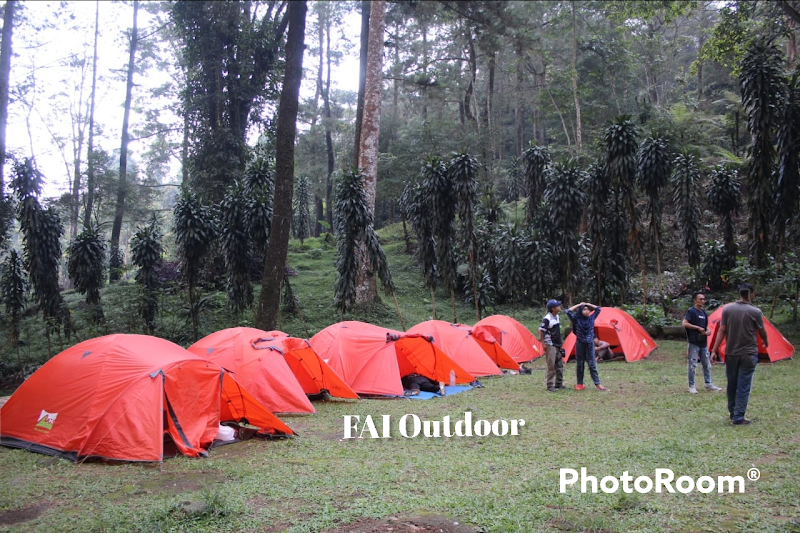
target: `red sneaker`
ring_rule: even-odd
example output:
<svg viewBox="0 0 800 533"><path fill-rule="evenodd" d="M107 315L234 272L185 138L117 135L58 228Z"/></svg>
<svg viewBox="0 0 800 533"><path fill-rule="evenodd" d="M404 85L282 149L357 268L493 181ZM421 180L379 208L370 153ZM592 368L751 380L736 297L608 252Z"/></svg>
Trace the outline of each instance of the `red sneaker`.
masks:
<svg viewBox="0 0 800 533"><path fill-rule="evenodd" d="M576 384L574 388L576 389L574 390L580 391L585 389L585 386L582 384Z"/></svg>

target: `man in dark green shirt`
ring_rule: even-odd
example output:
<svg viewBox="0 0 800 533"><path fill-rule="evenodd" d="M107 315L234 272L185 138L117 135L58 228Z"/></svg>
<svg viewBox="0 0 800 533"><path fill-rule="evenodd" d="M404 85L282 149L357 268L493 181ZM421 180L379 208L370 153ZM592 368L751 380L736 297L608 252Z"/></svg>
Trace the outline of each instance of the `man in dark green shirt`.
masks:
<svg viewBox="0 0 800 533"><path fill-rule="evenodd" d="M728 408L733 425L747 425L752 422L745 418L753 377L758 361L758 340L755 333L760 334L764 348L768 347L768 341L761 310L752 305L755 290L751 284L745 283L739 286L739 300L724 307L718 333L712 351L718 358L722 341L726 340L725 356Z"/></svg>

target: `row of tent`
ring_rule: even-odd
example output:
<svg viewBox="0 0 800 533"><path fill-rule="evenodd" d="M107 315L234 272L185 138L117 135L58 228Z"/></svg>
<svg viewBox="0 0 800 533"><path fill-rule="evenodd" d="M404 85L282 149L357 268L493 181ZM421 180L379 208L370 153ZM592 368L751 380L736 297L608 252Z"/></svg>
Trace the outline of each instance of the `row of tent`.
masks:
<svg viewBox="0 0 800 533"><path fill-rule="evenodd" d="M177 453L199 457L215 444L221 424L236 426L238 438L256 435L270 437L289 436L295 433L273 413L314 413L310 398L327 395L347 399L375 396L403 396L402 377L415 372L437 382L468 384L481 377L519 371L520 365L544 354L538 339L519 322L507 316L497 315L485 318L473 326L434 320L420 323L405 333L361 322L340 322L326 328L307 341L278 331L266 332L251 328L231 328L214 333L185 349L166 340L143 335L118 334L87 340L60 353L31 375L0 409L0 444L78 460L91 457L131 461L157 461ZM595 324L598 337L610 343L612 351L630 361L645 358L656 348L656 343L632 317L618 309L604 307ZM765 353L772 361L793 356L794 348L766 320L771 345ZM565 338L565 362L574 356L574 334ZM721 313L720 309L709 318L715 332Z"/></svg>

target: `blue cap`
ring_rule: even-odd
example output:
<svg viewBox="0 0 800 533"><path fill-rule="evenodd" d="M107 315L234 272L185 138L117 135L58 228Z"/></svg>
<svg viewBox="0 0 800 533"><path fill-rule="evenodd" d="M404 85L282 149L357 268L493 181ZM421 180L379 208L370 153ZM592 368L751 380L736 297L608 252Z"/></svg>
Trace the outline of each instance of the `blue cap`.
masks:
<svg viewBox="0 0 800 533"><path fill-rule="evenodd" d="M552 299L547 302L546 307L549 311L555 307L559 306L563 303L562 302L554 299Z"/></svg>

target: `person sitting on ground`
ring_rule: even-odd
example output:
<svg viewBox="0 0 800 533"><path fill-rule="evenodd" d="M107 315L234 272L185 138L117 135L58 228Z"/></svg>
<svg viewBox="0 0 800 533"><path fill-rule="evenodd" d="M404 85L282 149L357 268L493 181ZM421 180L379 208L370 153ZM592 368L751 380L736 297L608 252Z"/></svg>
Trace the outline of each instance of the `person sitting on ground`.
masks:
<svg viewBox="0 0 800 533"><path fill-rule="evenodd" d="M601 340L596 336L594 338L594 342L596 358L605 361L611 360L614 355L609 343L605 341Z"/></svg>
<svg viewBox="0 0 800 533"><path fill-rule="evenodd" d="M445 395L444 383L438 383L424 376L414 373L401 377L401 380L406 396L410 396L419 395L420 391L439 393L443 396Z"/></svg>

